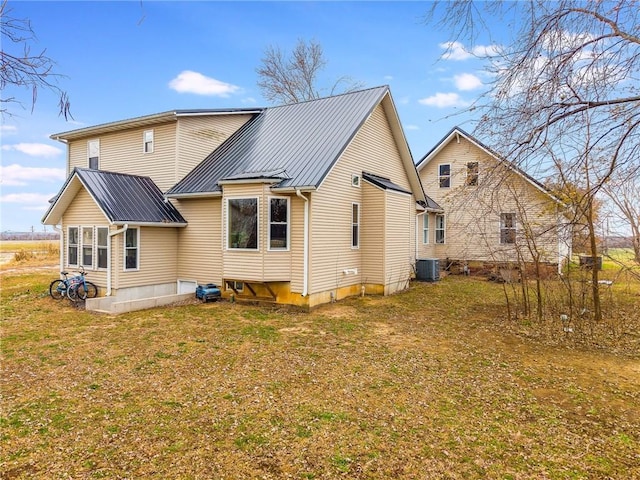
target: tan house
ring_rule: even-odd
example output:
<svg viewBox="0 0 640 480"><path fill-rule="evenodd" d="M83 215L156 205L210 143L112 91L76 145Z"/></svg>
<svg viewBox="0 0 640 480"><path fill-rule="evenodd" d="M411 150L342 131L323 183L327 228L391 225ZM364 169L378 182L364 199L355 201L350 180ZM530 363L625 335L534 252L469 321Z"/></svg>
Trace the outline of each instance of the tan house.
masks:
<svg viewBox="0 0 640 480"><path fill-rule="evenodd" d="M461 129L456 126L437 145L418 162L417 167L423 187L444 211L426 213L419 216L417 227L419 231L418 256L465 264L472 262L530 262L534 260L544 263L561 266L570 254L571 237L563 203L551 194L544 186Z"/></svg>
<svg viewBox="0 0 640 480"><path fill-rule="evenodd" d="M436 203L425 196L389 90L386 86L291 105L260 109L176 111L90 127L51 136L68 145L68 179L42 220L61 230L61 269L86 268L89 278L100 287L100 297L87 302L87 308L115 312L144 308L174 301L180 294L193 295L198 284L215 283L222 287L223 294L310 307L360 293L388 294L407 288L416 260L416 217L426 212L441 211Z"/></svg>

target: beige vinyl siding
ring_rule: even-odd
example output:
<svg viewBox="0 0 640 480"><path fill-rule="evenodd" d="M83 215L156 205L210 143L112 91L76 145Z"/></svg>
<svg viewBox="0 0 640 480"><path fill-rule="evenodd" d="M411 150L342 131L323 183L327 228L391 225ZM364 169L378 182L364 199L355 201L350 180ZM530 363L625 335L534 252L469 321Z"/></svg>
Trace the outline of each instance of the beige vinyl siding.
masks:
<svg viewBox="0 0 640 480"><path fill-rule="evenodd" d="M233 115L199 116L183 117L178 118L177 137L178 137L176 175L174 179L174 183L178 182L232 134L253 117L250 115L237 114Z"/></svg>
<svg viewBox="0 0 640 480"><path fill-rule="evenodd" d="M222 281L222 254L223 250L222 231L222 198L207 198L205 199L197 199L181 200L177 203L177 207L188 223L187 227L178 230L179 255L178 264L178 278L185 280L194 280L200 283L215 283L220 285Z"/></svg>
<svg viewBox="0 0 640 480"><path fill-rule="evenodd" d="M177 273L178 237L177 228L157 227L136 227L140 229L139 236L139 270L124 270L123 251L124 234L120 234L112 238L113 255L115 262L113 271L115 278L113 288L117 289L177 282Z"/></svg>
<svg viewBox="0 0 640 480"><path fill-rule="evenodd" d="M413 229L411 227L412 221L408 221L415 210L414 202L412 196L387 190L385 206L385 235L386 239L385 262L385 295L407 288L412 272L412 265L415 260L414 247L415 241L411 234Z"/></svg>
<svg viewBox="0 0 640 480"><path fill-rule="evenodd" d="M385 191L364 181L362 184L362 198L364 207L361 216L361 238L362 262L361 271L362 283L369 284L384 284L386 259L383 254L385 250L385 244L387 236L387 232L385 228Z"/></svg>
<svg viewBox="0 0 640 480"><path fill-rule="evenodd" d="M436 217L434 213L427 212L417 217L417 240L418 244L417 249L417 258L431 258L435 256L434 249L435 251L435 225ZM423 216L428 215L429 219L428 244L423 244Z"/></svg>
<svg viewBox="0 0 640 480"><path fill-rule="evenodd" d="M361 215L371 219L370 206L365 203L362 189L351 186L352 173L361 175L363 171L389 178L393 182L410 191L410 184L383 108L380 104L362 127L317 191L312 195L311 210L311 268L310 293L321 292L364 282L362 258L364 246L361 239L361 249L351 249L351 205L355 202L361 204ZM415 222L415 215L404 210L396 213L400 221ZM358 268L358 275L345 275L343 270ZM383 261L383 251L377 255L379 263ZM367 261L376 255L372 253L367 255ZM381 218L385 215L379 212Z"/></svg>
<svg viewBox="0 0 640 480"><path fill-rule="evenodd" d="M99 139L100 143L99 170L103 170L135 175L148 176L164 191L175 184L176 147L175 122L162 124L109 133L85 139L70 141L69 148L70 170L75 167L88 168L87 141L94 139ZM143 153L143 133L148 130L154 130L154 144L153 153Z"/></svg>
<svg viewBox="0 0 640 480"><path fill-rule="evenodd" d="M558 253L557 240L554 227L557 220L555 206L552 200L520 175L508 170L491 156L461 136L459 142L455 139L445 146L419 173L426 192L446 210L446 240L444 245L433 244L432 249L435 256L462 260L505 261L516 259L515 245L500 245L500 213L517 213L519 228L525 218L537 238L536 242L545 253L543 261L556 262ZM479 162L479 187L465 186L467 167L468 162ZM438 188L438 165L451 164L451 188ZM525 249L521 249L526 259L531 259ZM433 240L434 222L431 226Z"/></svg>

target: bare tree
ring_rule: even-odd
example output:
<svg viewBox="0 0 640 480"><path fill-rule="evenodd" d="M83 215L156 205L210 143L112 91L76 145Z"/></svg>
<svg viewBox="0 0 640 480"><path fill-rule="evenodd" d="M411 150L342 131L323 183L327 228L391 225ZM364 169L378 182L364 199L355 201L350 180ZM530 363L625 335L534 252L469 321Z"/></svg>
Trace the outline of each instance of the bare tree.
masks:
<svg viewBox="0 0 640 480"><path fill-rule="evenodd" d="M300 39L290 55L285 55L279 47L270 46L266 50L262 59L262 64L256 71L260 78L257 83L266 99L273 103L288 104L295 103L319 98L327 94L329 95L354 91L362 87L361 83L352 81L349 77L340 77L328 91L318 86L319 74L327 64L321 45L312 40L308 43ZM344 84L344 89L338 92L338 88Z"/></svg>
<svg viewBox="0 0 640 480"><path fill-rule="evenodd" d="M31 44L37 39L28 19L14 18L12 9L7 5L7 0L2 0L0 7L0 25L2 40L1 50L0 89L3 93L0 99L0 113L11 115L9 104L22 105L22 102L10 93L8 87L15 87L29 90L30 96L31 112L34 109L40 89L46 89L51 91L59 97L59 114L66 118L70 118L70 103L68 95L56 83L58 76L53 70L55 63L51 58L46 55L46 50L38 50L36 54L32 52Z"/></svg>
<svg viewBox="0 0 640 480"><path fill-rule="evenodd" d="M605 193L616 208L611 212L616 216L619 223L627 225L631 233L632 246L636 263L640 264L640 169L632 173L626 172L618 172L604 188Z"/></svg>
<svg viewBox="0 0 640 480"><path fill-rule="evenodd" d="M640 18L640 2L636 0L619 0L608 2L593 0L532 0L528 2L473 2L461 0L447 3L441 24L453 33L454 40L473 43L487 26L486 16L514 21L514 35L507 45L484 50L471 48L472 53L488 59L489 69L494 79L487 92L473 107L482 114L475 133L491 139L492 144L501 145L503 153L521 168L534 174L551 173L573 179L586 193L583 213L590 221L591 250L595 265L597 252L592 210L596 198L616 172L629 171L640 162L640 39L637 28ZM593 269L594 320L601 320L597 285L597 269ZM431 13L439 12L440 2L433 6Z"/></svg>

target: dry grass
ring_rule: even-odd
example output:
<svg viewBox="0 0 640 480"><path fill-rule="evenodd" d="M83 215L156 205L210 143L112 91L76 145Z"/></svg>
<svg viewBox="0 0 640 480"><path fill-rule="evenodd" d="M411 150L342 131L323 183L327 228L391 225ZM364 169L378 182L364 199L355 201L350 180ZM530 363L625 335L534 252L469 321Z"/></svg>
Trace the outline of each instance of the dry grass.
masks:
<svg viewBox="0 0 640 480"><path fill-rule="evenodd" d="M178 478L352 479L499 478L513 479L640 478L640 355L629 348L624 355L604 349L581 349L573 343L542 344L522 334L523 325L503 322L501 287L479 279L448 277L436 284L413 284L409 292L391 297L353 298L309 312L226 303L197 304L112 316L90 314L46 297L46 289L52 274L4 275L2 293L2 398L0 468L3 478Z"/></svg>
<svg viewBox="0 0 640 480"><path fill-rule="evenodd" d="M0 263L4 269L9 269L17 267L48 265L55 265L59 260L59 241L55 240L37 240L35 241L0 241Z"/></svg>

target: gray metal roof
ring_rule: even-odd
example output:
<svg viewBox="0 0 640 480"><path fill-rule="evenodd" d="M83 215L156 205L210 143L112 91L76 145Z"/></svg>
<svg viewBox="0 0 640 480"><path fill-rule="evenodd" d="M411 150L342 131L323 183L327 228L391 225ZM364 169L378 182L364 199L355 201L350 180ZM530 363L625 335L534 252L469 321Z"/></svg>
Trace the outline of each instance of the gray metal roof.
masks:
<svg viewBox="0 0 640 480"><path fill-rule="evenodd" d="M366 119L388 91L388 87L384 86L290 105L268 108L244 125L178 183L167 192L167 196L221 192L220 181L244 178L265 178L265 172L282 172L286 174L275 178L278 188L318 187Z"/></svg>
<svg viewBox="0 0 640 480"><path fill-rule="evenodd" d="M141 224L186 225L186 221L175 207L169 202L165 200L161 191L149 177L138 176L98 170L75 168L67 180L45 216L45 220L51 211L65 195L71 183L77 178L87 190L111 223L119 224L128 223ZM70 195L76 189L70 188Z"/></svg>

